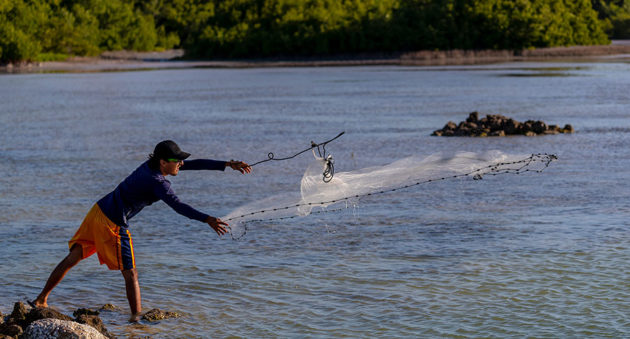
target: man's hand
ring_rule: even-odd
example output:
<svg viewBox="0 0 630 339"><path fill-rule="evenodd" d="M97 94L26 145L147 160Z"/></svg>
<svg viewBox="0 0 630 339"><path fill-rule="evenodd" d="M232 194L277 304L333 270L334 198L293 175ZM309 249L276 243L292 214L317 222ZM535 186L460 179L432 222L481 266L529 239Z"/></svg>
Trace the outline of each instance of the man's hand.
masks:
<svg viewBox="0 0 630 339"><path fill-rule="evenodd" d="M210 216L204 221L220 236L223 235L227 233L227 230L225 226L229 226L228 225L227 223L222 221L218 218L217 218Z"/></svg>
<svg viewBox="0 0 630 339"><path fill-rule="evenodd" d="M225 166L232 168L233 170L237 170L243 174L252 172L251 171L251 165L250 167L247 163L240 161L231 160L225 164L227 165Z"/></svg>

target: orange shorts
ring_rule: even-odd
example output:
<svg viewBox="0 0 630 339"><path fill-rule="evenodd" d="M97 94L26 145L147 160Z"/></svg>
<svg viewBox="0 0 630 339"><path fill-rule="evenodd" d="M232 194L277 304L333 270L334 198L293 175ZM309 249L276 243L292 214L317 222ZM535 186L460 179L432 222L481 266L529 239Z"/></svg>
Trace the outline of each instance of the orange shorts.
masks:
<svg viewBox="0 0 630 339"><path fill-rule="evenodd" d="M78 230L69 242L70 250L76 243L82 247L83 259L87 258L96 252L97 253L100 264L106 264L110 270L125 270L135 268L135 261L131 236L127 228L118 226L109 219L101 210L96 203L88 213Z"/></svg>

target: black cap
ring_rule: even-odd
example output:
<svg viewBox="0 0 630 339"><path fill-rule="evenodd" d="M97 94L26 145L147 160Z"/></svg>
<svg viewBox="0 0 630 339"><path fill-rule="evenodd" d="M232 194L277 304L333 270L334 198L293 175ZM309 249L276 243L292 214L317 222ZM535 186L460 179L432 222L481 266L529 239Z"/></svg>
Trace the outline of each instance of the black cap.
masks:
<svg viewBox="0 0 630 339"><path fill-rule="evenodd" d="M183 152L175 142L171 140L164 140L157 144L154 150L153 156L159 159L174 159L183 160L189 157L191 153Z"/></svg>

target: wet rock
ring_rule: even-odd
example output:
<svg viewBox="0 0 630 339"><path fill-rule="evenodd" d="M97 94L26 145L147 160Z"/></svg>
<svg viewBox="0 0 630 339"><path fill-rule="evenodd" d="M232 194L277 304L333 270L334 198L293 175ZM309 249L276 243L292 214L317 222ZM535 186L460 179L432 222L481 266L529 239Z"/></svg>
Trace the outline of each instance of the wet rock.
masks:
<svg viewBox="0 0 630 339"><path fill-rule="evenodd" d="M28 327L31 323L43 319L55 319L67 321L73 320L70 317L50 308L32 308L26 315L25 319L22 324L24 328Z"/></svg>
<svg viewBox="0 0 630 339"><path fill-rule="evenodd" d="M148 321L153 322L166 319L173 318L177 318L181 316L180 314L174 312L170 312L157 309L153 309L145 313L142 317L142 319Z"/></svg>
<svg viewBox="0 0 630 339"><path fill-rule="evenodd" d="M490 136L506 136L506 135L505 131L501 130L496 130L491 132L487 135Z"/></svg>
<svg viewBox="0 0 630 339"><path fill-rule="evenodd" d="M466 122L473 123L477 123L478 121L478 112L475 111L470 113L468 118L467 118Z"/></svg>
<svg viewBox="0 0 630 339"><path fill-rule="evenodd" d="M80 314L76 317L75 321L80 324L84 324L92 327L108 338L115 338L112 334L107 331L101 318L96 315Z"/></svg>
<svg viewBox="0 0 630 339"><path fill-rule="evenodd" d="M65 338L75 338L98 339L107 339L106 337L95 329L87 325L81 324L75 322L56 319L40 319L29 325L24 332L22 338L27 339L42 339Z"/></svg>
<svg viewBox="0 0 630 339"><path fill-rule="evenodd" d="M73 316L76 318L80 316L81 315L93 315L97 316L101 313L97 310L95 310L84 308L79 308L73 312Z"/></svg>
<svg viewBox="0 0 630 339"><path fill-rule="evenodd" d="M112 304L105 304L99 309L102 310L112 311L116 311L120 310L120 308Z"/></svg>
<svg viewBox="0 0 630 339"><path fill-rule="evenodd" d="M527 136L546 135L550 135L562 133L573 133L573 127L567 123L564 128L560 128L556 125L548 125L544 122L539 120L528 120L522 123L511 118L499 114L495 115L486 115L486 117L479 119L478 112L472 112L465 121L460 122L459 124L449 121L441 130L437 130L432 133L433 136L475 136L479 137L492 136L523 135Z"/></svg>
<svg viewBox="0 0 630 339"><path fill-rule="evenodd" d="M13 311L12 312L9 316L7 323L9 324L13 323L18 324L22 324L26 318L28 311L25 305L21 302L16 302L14 305Z"/></svg>
<svg viewBox="0 0 630 339"><path fill-rule="evenodd" d="M0 326L0 336L7 336L11 338L16 338L21 335L23 331L22 327L17 324L13 323L6 323L1 325Z"/></svg>
<svg viewBox="0 0 630 339"><path fill-rule="evenodd" d="M571 126L573 125L568 124L567 123L561 131L561 133L573 133L574 131L573 127Z"/></svg>

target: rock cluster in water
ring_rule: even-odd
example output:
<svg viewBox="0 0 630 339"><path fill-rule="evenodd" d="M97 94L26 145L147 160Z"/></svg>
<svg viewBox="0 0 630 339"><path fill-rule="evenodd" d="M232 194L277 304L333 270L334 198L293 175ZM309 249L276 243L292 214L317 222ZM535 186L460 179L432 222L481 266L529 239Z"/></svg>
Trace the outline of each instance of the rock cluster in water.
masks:
<svg viewBox="0 0 630 339"><path fill-rule="evenodd" d="M153 309L143 314L142 319L150 322L154 322L166 319L173 318L177 318L181 316L180 314L174 312L170 312L157 309Z"/></svg>
<svg viewBox="0 0 630 339"><path fill-rule="evenodd" d="M115 338L105 327L99 315L101 310L116 311L120 309L112 304L106 304L99 310L80 308L73 312L74 319L51 308L32 308L16 301L11 315L3 316L0 312L0 339L61 338L77 338L100 339ZM179 313L165 311L158 309L152 309L144 314L142 319L149 322L154 322L166 319L181 317Z"/></svg>
<svg viewBox="0 0 630 339"><path fill-rule="evenodd" d="M564 133L573 133L573 127L568 123L562 128L556 125L548 125L542 121L529 120L524 122L520 122L502 115L488 115L480 120L478 112L472 112L466 120L457 124L450 121L441 129L433 132L432 136L472 136L479 137L494 136L523 135L527 136L546 135Z"/></svg>
<svg viewBox="0 0 630 339"><path fill-rule="evenodd" d="M34 338L93 338L97 339L114 338L107 330L99 316L99 311L87 309L79 309L74 312L74 319L50 308L29 308L21 302L16 302L11 314L5 317L0 314L0 339L13 338L19 338L23 339Z"/></svg>

